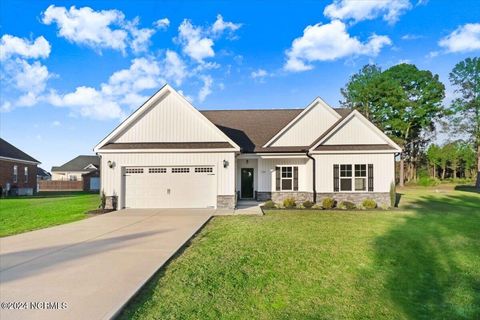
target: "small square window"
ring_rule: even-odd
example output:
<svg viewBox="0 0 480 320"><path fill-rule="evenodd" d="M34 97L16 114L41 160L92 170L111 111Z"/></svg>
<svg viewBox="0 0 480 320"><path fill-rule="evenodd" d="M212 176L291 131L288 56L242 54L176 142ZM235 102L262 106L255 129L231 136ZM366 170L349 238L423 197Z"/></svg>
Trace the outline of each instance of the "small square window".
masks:
<svg viewBox="0 0 480 320"><path fill-rule="evenodd" d="M292 190L292 179L282 179L282 190Z"/></svg>
<svg viewBox="0 0 480 320"><path fill-rule="evenodd" d="M366 178L355 178L355 191L365 191L366 189Z"/></svg>
<svg viewBox="0 0 480 320"><path fill-rule="evenodd" d="M366 165L364 164L356 164L355 167L355 177L366 177Z"/></svg>
<svg viewBox="0 0 480 320"><path fill-rule="evenodd" d="M282 167L282 178L292 178L292 167Z"/></svg>
<svg viewBox="0 0 480 320"><path fill-rule="evenodd" d="M340 190L343 191L351 191L352 189L352 179L340 179Z"/></svg>
<svg viewBox="0 0 480 320"><path fill-rule="evenodd" d="M341 165L340 168L340 177L352 177L352 165Z"/></svg>

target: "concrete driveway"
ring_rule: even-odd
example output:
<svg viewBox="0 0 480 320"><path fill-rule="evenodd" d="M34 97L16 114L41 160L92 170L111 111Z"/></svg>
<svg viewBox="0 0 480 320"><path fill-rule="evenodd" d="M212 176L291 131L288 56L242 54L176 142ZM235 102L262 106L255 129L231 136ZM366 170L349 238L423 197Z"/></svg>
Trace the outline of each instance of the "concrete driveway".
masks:
<svg viewBox="0 0 480 320"><path fill-rule="evenodd" d="M128 209L72 223L0 239L0 316L2 320L13 319L110 319L164 263L210 219L215 210L201 209L146 209L140 210Z"/></svg>

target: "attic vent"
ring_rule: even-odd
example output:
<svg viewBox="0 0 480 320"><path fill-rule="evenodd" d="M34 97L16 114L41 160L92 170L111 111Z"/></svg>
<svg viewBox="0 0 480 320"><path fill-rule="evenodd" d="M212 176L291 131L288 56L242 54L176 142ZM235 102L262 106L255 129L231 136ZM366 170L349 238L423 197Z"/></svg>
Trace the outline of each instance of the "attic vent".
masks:
<svg viewBox="0 0 480 320"><path fill-rule="evenodd" d="M172 168L172 171L170 172L175 173L188 173L190 172L190 168Z"/></svg>
<svg viewBox="0 0 480 320"><path fill-rule="evenodd" d="M125 168L125 173L128 174L139 174L144 172L143 168L127 168L126 170Z"/></svg>
<svg viewBox="0 0 480 320"><path fill-rule="evenodd" d="M149 173L166 173L167 171L167 169L165 168L149 168Z"/></svg>
<svg viewBox="0 0 480 320"><path fill-rule="evenodd" d="M211 173L213 172L213 168L209 167L198 167L196 168L195 169L195 173Z"/></svg>

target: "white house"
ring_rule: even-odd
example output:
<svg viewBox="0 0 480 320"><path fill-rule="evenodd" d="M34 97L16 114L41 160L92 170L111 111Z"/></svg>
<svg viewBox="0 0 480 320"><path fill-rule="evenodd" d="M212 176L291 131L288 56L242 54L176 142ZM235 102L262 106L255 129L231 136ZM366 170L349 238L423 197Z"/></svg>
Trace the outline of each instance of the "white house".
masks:
<svg viewBox="0 0 480 320"><path fill-rule="evenodd" d="M327 196L340 200L360 201L364 198L373 198L380 204L389 204L389 190L394 178L394 156L402 149L357 111L332 108L318 97L304 109L226 110L199 111L169 85L165 85L96 146L94 150L101 158L101 184L111 206L122 208L233 208L240 199L272 200L279 201L291 196L301 201L309 199L318 201Z"/></svg>

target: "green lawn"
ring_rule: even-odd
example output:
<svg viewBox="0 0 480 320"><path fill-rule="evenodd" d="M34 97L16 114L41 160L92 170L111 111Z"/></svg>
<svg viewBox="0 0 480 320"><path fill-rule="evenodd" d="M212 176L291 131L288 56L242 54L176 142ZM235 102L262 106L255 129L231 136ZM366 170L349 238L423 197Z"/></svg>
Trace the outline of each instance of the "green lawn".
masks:
<svg viewBox="0 0 480 320"><path fill-rule="evenodd" d="M300 211L271 211L262 217L247 216L215 217L201 232L188 247L159 272L124 310L121 319L480 319L480 195L467 188L463 191L442 186L435 189L409 188L401 190L401 208L393 211L356 212Z"/></svg>
<svg viewBox="0 0 480 320"><path fill-rule="evenodd" d="M6 236L42 228L74 221L82 219L86 217L85 212L97 208L99 204L99 197L97 194L75 193L67 194L53 194L30 197L20 197L0 199L0 236Z"/></svg>

